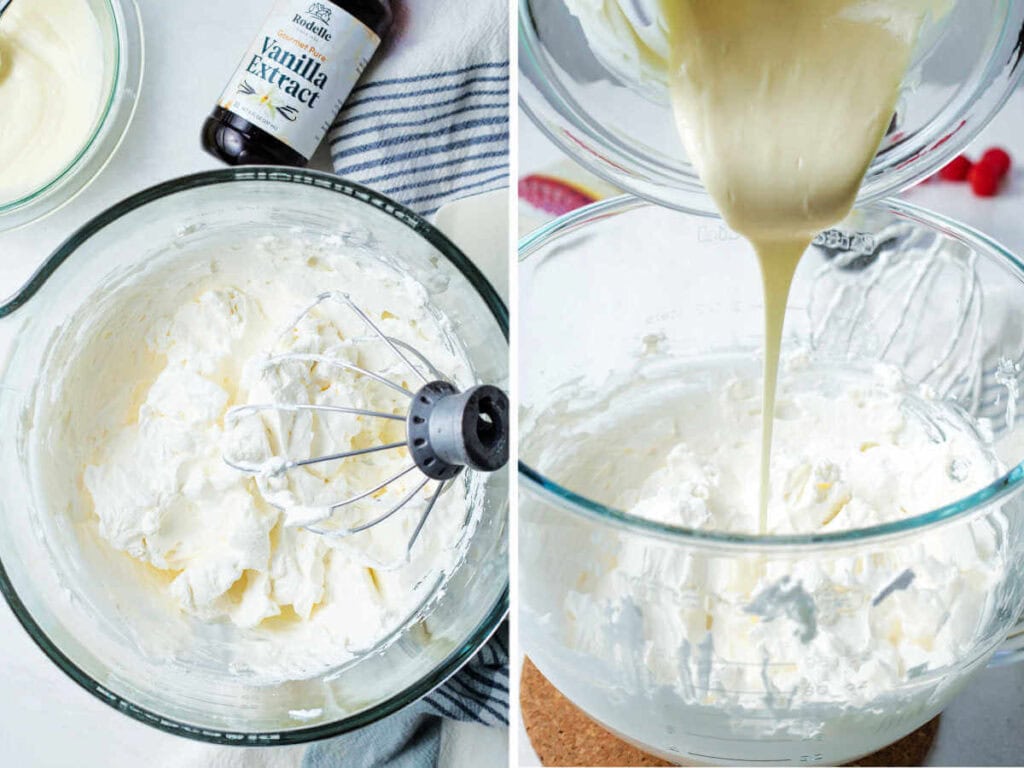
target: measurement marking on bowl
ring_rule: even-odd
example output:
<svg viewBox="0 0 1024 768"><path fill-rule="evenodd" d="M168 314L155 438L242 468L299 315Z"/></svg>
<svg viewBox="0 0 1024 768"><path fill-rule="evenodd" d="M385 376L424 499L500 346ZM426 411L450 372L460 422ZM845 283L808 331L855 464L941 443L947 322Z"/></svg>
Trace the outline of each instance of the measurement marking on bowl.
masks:
<svg viewBox="0 0 1024 768"><path fill-rule="evenodd" d="M791 738L749 738L730 736L732 737L720 737L708 734L682 731L684 735L691 736L696 738L728 742L739 744L758 743L783 743L792 744L795 740Z"/></svg>
<svg viewBox="0 0 1024 768"><path fill-rule="evenodd" d="M705 754L688 751L688 755L696 757L717 760L728 762L759 763L783 763L792 762L793 758L746 758Z"/></svg>
<svg viewBox="0 0 1024 768"><path fill-rule="evenodd" d="M779 719L779 715L774 713L761 714L757 714L750 712L745 712L742 716L742 721L747 722L768 722L777 723ZM786 739L786 741L790 742L794 741L794 739ZM717 689L719 690L728 691L728 689ZM765 741L762 739L756 739L759 741ZM698 736L704 737L703 733ZM763 691L759 693L763 695Z"/></svg>

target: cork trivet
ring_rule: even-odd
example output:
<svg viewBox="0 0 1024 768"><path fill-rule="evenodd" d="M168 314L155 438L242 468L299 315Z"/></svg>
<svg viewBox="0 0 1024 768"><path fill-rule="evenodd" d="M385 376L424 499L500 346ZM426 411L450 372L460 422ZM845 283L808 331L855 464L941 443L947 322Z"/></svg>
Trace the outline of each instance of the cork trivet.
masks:
<svg viewBox="0 0 1024 768"><path fill-rule="evenodd" d="M581 766L600 768L628 766L632 768L673 765L645 753L611 735L570 702L526 659L523 666L520 691L520 702L523 721L532 746L543 765L562 768ZM862 766L921 766L937 734L939 718L935 718L910 735L882 750L859 760L853 765Z"/></svg>

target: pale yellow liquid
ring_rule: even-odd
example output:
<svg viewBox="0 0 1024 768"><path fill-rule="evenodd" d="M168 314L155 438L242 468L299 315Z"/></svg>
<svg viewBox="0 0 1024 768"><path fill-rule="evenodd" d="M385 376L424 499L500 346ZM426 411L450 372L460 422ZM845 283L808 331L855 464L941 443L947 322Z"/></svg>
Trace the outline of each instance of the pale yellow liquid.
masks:
<svg viewBox="0 0 1024 768"><path fill-rule="evenodd" d="M727 223L755 247L763 283L765 334L759 531L766 534L771 440L781 339L788 293L800 258L816 234L848 215L862 180L891 119L901 84L925 13L942 4L928 0L660 0L671 46L669 81L677 125L688 155Z"/></svg>

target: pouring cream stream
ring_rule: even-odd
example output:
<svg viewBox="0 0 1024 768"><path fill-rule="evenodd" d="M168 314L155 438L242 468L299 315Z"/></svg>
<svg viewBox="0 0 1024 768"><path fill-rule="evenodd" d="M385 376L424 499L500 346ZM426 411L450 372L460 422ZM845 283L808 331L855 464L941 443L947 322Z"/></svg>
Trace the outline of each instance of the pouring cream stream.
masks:
<svg viewBox="0 0 1024 768"><path fill-rule="evenodd" d="M890 121L918 33L926 14L946 4L935 0L908 0L899 3L864 0L716 0L659 0L668 39L668 81L678 130L693 164L727 223L754 246L763 280L765 329L759 531L766 534L771 442L781 337L790 285L801 256L817 233L843 219L852 207L861 182Z"/></svg>

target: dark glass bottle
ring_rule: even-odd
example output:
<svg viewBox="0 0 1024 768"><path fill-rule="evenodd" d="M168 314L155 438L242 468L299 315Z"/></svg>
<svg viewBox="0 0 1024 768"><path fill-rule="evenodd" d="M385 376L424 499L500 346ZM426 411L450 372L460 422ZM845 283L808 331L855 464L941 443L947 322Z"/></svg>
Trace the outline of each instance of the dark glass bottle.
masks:
<svg viewBox="0 0 1024 768"><path fill-rule="evenodd" d="M302 167L306 165L392 23L390 0L276 0L273 10L202 129L201 139L204 149L230 165L269 164Z"/></svg>

